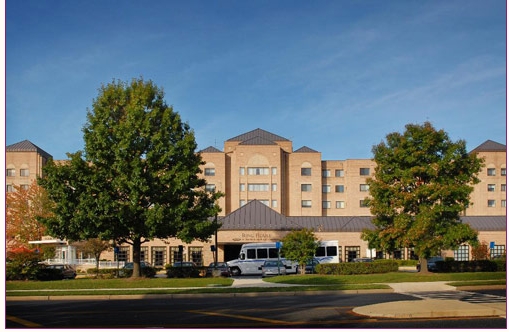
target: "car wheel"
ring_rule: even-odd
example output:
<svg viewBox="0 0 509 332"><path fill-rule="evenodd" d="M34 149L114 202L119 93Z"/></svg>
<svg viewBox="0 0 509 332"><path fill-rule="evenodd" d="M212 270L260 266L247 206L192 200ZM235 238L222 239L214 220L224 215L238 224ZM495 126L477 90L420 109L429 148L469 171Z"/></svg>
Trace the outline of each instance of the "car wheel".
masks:
<svg viewBox="0 0 509 332"><path fill-rule="evenodd" d="M241 270L237 267L233 267L232 266L231 271L232 276L240 276L241 274Z"/></svg>

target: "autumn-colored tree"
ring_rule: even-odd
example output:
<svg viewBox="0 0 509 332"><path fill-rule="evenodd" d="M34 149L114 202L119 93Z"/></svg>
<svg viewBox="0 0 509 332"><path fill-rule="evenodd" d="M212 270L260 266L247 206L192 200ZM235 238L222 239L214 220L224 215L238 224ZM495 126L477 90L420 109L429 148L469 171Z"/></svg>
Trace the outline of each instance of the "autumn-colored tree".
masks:
<svg viewBox="0 0 509 332"><path fill-rule="evenodd" d="M487 244L484 240L483 242L477 245L472 247L472 260L484 260L488 259L489 255L489 249Z"/></svg>
<svg viewBox="0 0 509 332"><path fill-rule="evenodd" d="M52 203L45 190L34 181L28 188L26 188L16 185L13 186L14 192L8 192L6 196L6 244L8 249L22 247L30 247L29 241L41 240L42 236L46 234L46 227L37 219L41 217L49 217L53 214L51 213Z"/></svg>
<svg viewBox="0 0 509 332"><path fill-rule="evenodd" d="M85 254L90 254L94 256L96 263L96 277L98 276L99 264L101 253L111 248L109 241L105 241L98 238L92 238L85 241L81 241L74 244L79 249Z"/></svg>

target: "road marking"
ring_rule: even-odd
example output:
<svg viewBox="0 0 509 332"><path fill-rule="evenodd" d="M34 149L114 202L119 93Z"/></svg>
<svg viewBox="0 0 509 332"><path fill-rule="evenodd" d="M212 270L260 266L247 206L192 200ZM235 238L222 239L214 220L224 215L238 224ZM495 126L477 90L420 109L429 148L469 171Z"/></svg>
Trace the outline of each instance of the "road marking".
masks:
<svg viewBox="0 0 509 332"><path fill-rule="evenodd" d="M17 323L26 327L42 327L42 325L29 321L19 318L14 316L6 315L6 320L8 320Z"/></svg>
<svg viewBox="0 0 509 332"><path fill-rule="evenodd" d="M286 325L290 324L294 324L286 321L277 320L262 318L255 317L242 315L230 314L215 312L211 312L196 310L191 310L187 312L206 315L213 316L218 316L234 318L249 320L257 321L267 323L281 325L279 324L284 324Z"/></svg>

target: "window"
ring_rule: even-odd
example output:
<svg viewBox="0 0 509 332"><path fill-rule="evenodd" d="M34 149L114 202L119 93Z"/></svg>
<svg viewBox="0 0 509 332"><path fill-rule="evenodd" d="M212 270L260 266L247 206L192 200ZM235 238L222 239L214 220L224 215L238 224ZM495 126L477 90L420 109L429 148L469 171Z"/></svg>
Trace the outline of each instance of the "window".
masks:
<svg viewBox="0 0 509 332"><path fill-rule="evenodd" d="M301 176L311 176L311 168L301 168Z"/></svg>
<svg viewBox="0 0 509 332"><path fill-rule="evenodd" d="M6 172L6 176L11 177L17 176L16 175L15 169L7 169Z"/></svg>
<svg viewBox="0 0 509 332"><path fill-rule="evenodd" d="M25 184L21 184L23 185L20 185L21 190L28 190L29 189L29 185Z"/></svg>
<svg viewBox="0 0 509 332"><path fill-rule="evenodd" d="M166 262L166 247L152 247L152 262L151 262L153 266L164 266Z"/></svg>
<svg viewBox="0 0 509 332"><path fill-rule="evenodd" d="M215 176L215 168L205 168L205 176Z"/></svg>
<svg viewBox="0 0 509 332"><path fill-rule="evenodd" d="M174 246L170 247L170 256L171 260L170 264L172 264L176 262L185 261L186 261L185 248L184 248L182 252L180 251L178 246Z"/></svg>
<svg viewBox="0 0 509 332"><path fill-rule="evenodd" d="M242 183L239 185L239 190L240 192L244 192L245 190L245 185L246 184Z"/></svg>
<svg viewBox="0 0 509 332"><path fill-rule="evenodd" d="M119 251L117 255L117 261L121 261L126 262L130 261L129 251L129 247L127 246L121 246L120 248L119 246Z"/></svg>
<svg viewBox="0 0 509 332"><path fill-rule="evenodd" d="M506 256L505 245L494 245L493 248L490 248L490 258L498 258Z"/></svg>
<svg viewBox="0 0 509 332"><path fill-rule="evenodd" d="M269 184L248 184L248 191L253 192L269 191Z"/></svg>
<svg viewBox="0 0 509 332"><path fill-rule="evenodd" d="M203 262L202 247L189 247L189 252L192 263L193 262L198 266L203 266Z"/></svg>
<svg viewBox="0 0 509 332"><path fill-rule="evenodd" d="M501 207L504 207L505 209L506 205L506 200L501 200Z"/></svg>
<svg viewBox="0 0 509 332"><path fill-rule="evenodd" d="M248 175L269 175L269 168L267 167L248 167Z"/></svg>
<svg viewBox="0 0 509 332"><path fill-rule="evenodd" d="M336 201L336 208L340 209L344 209L345 207L345 202L343 201Z"/></svg>
<svg viewBox="0 0 509 332"><path fill-rule="evenodd" d="M322 177L326 178L331 176L331 174L330 170L326 169L322 170Z"/></svg>
<svg viewBox="0 0 509 332"><path fill-rule="evenodd" d="M140 252L140 262L144 262L148 261L148 249L150 249L146 246L142 246Z"/></svg>
<svg viewBox="0 0 509 332"><path fill-rule="evenodd" d="M506 176L506 168L501 168L501 174L502 176Z"/></svg>
<svg viewBox="0 0 509 332"><path fill-rule="evenodd" d="M335 188L335 192L343 193L344 191L344 185L336 185Z"/></svg>
<svg viewBox="0 0 509 332"><path fill-rule="evenodd" d="M360 168L360 175L363 176L369 176L370 174L370 169L368 168Z"/></svg>
<svg viewBox="0 0 509 332"><path fill-rule="evenodd" d="M277 175L277 168L276 167L272 167L272 175Z"/></svg>
<svg viewBox="0 0 509 332"><path fill-rule="evenodd" d="M243 176L244 174L245 176L245 168L244 167L240 167L239 170L239 175Z"/></svg>
<svg viewBox="0 0 509 332"><path fill-rule="evenodd" d="M365 192L369 191L369 185L367 184L360 184L360 190L361 192Z"/></svg>
<svg viewBox="0 0 509 332"><path fill-rule="evenodd" d="M457 261L468 261L469 259L469 246L467 245L460 245L457 250L454 250L454 260Z"/></svg>
<svg viewBox="0 0 509 332"><path fill-rule="evenodd" d="M259 200L259 202L267 206L269 206L269 200Z"/></svg>
<svg viewBox="0 0 509 332"><path fill-rule="evenodd" d="M215 184L206 184L205 189L206 192L215 192L216 187Z"/></svg>
<svg viewBox="0 0 509 332"><path fill-rule="evenodd" d="M272 204L271 202L272 208L277 208L278 204L277 205L277 200L272 200Z"/></svg>
<svg viewBox="0 0 509 332"><path fill-rule="evenodd" d="M330 209L331 207L331 202L329 201L322 201L322 209Z"/></svg>
<svg viewBox="0 0 509 332"><path fill-rule="evenodd" d="M496 201L494 200L488 200L488 207L495 207L496 205Z"/></svg>
<svg viewBox="0 0 509 332"><path fill-rule="evenodd" d="M494 192L495 190L495 184L488 184L487 187L488 192Z"/></svg>
<svg viewBox="0 0 509 332"><path fill-rule="evenodd" d="M13 185L6 185L6 191L9 192L14 192L14 188Z"/></svg>
<svg viewBox="0 0 509 332"><path fill-rule="evenodd" d="M257 249L257 257L258 259L263 258L261 259L265 258L268 258L268 252L267 248L259 248L261 249Z"/></svg>
<svg viewBox="0 0 509 332"><path fill-rule="evenodd" d="M494 176L496 175L496 171L495 168L488 168L487 171L487 175L490 176Z"/></svg>
<svg viewBox="0 0 509 332"><path fill-rule="evenodd" d="M336 170L335 171L335 176L338 177L344 177L344 170L342 169L338 169Z"/></svg>
<svg viewBox="0 0 509 332"><path fill-rule="evenodd" d="M245 205L246 205L246 200L240 200L239 202L239 206L241 207Z"/></svg>
<svg viewBox="0 0 509 332"><path fill-rule="evenodd" d="M349 262L353 261L356 258L360 257L360 246L345 246L345 252L348 263Z"/></svg>
<svg viewBox="0 0 509 332"><path fill-rule="evenodd" d="M358 205L362 208L370 207L369 206L369 205L367 201L365 200L360 200L360 205Z"/></svg>
<svg viewBox="0 0 509 332"><path fill-rule="evenodd" d="M27 169L20 169L20 176L23 177L28 177L29 175L29 170Z"/></svg>
<svg viewBox="0 0 509 332"><path fill-rule="evenodd" d="M322 185L322 191L323 193L327 193L331 192L331 186L329 185Z"/></svg>
<svg viewBox="0 0 509 332"><path fill-rule="evenodd" d="M301 206L305 208L309 208L313 205L311 205L311 200L302 200L301 202Z"/></svg>
<svg viewBox="0 0 509 332"><path fill-rule="evenodd" d="M310 192L312 189L312 185L310 184L301 184L301 191L304 192Z"/></svg>
<svg viewBox="0 0 509 332"><path fill-rule="evenodd" d="M501 191L504 192L506 191L506 184L501 184Z"/></svg>
<svg viewBox="0 0 509 332"><path fill-rule="evenodd" d="M272 187L272 191L275 192L277 191L277 184L272 184L271 187Z"/></svg>

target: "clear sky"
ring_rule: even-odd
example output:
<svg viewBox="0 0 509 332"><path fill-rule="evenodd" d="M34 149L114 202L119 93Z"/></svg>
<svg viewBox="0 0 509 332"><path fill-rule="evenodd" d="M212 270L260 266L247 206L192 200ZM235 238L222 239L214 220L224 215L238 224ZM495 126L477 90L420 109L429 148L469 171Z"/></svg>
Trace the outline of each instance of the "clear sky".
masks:
<svg viewBox="0 0 509 332"><path fill-rule="evenodd" d="M222 150L225 140L255 129L260 128L292 140L294 150L306 146L322 153L323 160L372 158L372 146L381 142L391 132L404 132L406 124L429 121L438 129L444 129L453 141L465 139L469 151L489 139L506 145L506 2L501 0L430 0L426 1L334 0L310 1L291 0L145 1L107 0L7 0L5 6L6 146L27 139L58 159L66 159L66 153L84 149L82 128L100 86L119 79L125 81L140 77L151 80L165 91L165 99L194 130L199 150L212 145Z"/></svg>

